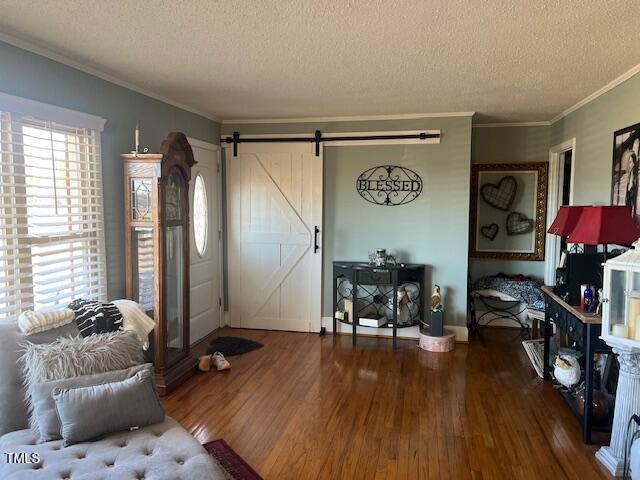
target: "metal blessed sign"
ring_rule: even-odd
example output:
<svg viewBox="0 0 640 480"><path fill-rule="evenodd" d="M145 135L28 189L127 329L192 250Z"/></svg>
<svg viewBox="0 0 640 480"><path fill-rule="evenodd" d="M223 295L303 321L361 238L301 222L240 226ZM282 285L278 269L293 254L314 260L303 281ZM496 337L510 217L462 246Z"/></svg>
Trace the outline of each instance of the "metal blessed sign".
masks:
<svg viewBox="0 0 640 480"><path fill-rule="evenodd" d="M402 205L410 202L416 199L421 193L423 186L422 180L417 173L405 167L389 165L382 165L364 171L358 178L356 182L356 188L361 197L373 204L389 206Z"/></svg>

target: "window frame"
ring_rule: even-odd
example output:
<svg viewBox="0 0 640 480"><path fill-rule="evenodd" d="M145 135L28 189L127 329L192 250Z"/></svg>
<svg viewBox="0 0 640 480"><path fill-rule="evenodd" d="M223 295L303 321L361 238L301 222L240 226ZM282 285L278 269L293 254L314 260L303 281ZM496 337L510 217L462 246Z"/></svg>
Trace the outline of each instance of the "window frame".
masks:
<svg viewBox="0 0 640 480"><path fill-rule="evenodd" d="M209 236L209 202L206 183L202 172L198 172L195 177L194 181L193 200L192 210L193 214L193 233L194 243L197 255L201 258L206 257L209 244L208 238ZM202 186L204 196L205 220L204 241L202 252L198 247L196 228L196 207L195 209L197 191L198 179L200 179Z"/></svg>
<svg viewBox="0 0 640 480"><path fill-rule="evenodd" d="M51 282L53 289L72 291L58 295L54 292L46 298L46 306L59 305L59 301L69 297L76 298L86 292L99 292L100 297L107 297L106 248L104 226L104 194L102 180L101 135L106 121L102 118L10 95L0 92L0 112L7 114L0 118L3 146L10 145L5 151L0 150L0 178L5 177L2 182L14 190L24 189L23 196L18 195L9 202L0 202L5 240L0 239L0 250L15 252L1 263L5 264L0 270L0 297L0 318L15 319L23 310L36 308L37 286ZM52 149L56 124L65 137L64 177L66 181L66 216L69 222L61 227L69 232L44 233L35 235L29 232L32 217L29 211L28 178L32 177L28 170L24 126L51 131ZM53 270L55 277L41 280L40 285L34 275L34 248L51 247L57 244L66 245L60 249L61 253L73 252L76 248L91 258L91 267L86 267L82 261L78 267L72 262L70 277L64 278L65 269ZM77 150L71 150L68 138L76 135ZM71 172L76 175L77 187L70 187ZM77 223L89 225L74 233L73 226ZM2 295L4 289L13 288L14 294ZM85 242L81 247L74 247L74 241ZM81 134L73 133L73 129L87 131ZM65 261L54 258L52 265ZM78 160L68 160L71 155L77 155ZM41 288L40 295L48 294L45 288ZM77 281L73 276L86 277ZM24 207L24 213L14 213ZM78 213L72 214L72 208L78 209ZM39 255L53 255L50 251ZM80 191L71 195L71 189ZM54 185L54 195L59 190ZM57 206L57 197L52 203ZM80 217L76 222L71 218ZM83 209L85 203L88 210Z"/></svg>

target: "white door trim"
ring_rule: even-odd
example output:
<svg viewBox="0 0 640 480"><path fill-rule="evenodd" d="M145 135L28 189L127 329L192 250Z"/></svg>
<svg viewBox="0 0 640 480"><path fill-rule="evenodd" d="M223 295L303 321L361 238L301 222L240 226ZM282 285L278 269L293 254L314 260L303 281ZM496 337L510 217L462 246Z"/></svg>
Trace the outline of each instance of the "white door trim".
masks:
<svg viewBox="0 0 640 480"><path fill-rule="evenodd" d="M217 152L221 149L221 146L216 144L210 143L205 141L190 137L186 137L190 145L192 145L205 149Z"/></svg>
<svg viewBox="0 0 640 480"><path fill-rule="evenodd" d="M192 145L202 149L213 151L216 155L216 174L218 194L217 203L219 223L219 230L217 234L218 241L219 261L219 313L220 311L218 328L224 327L226 323L224 313L224 301L225 295L224 274L223 270L224 266L223 249L223 215L224 206L222 188L221 147L218 145L190 137L187 137L188 142ZM190 235L193 233L190 230Z"/></svg>
<svg viewBox="0 0 640 480"><path fill-rule="evenodd" d="M562 154L568 151L572 151L572 162L570 184L570 191L569 204L573 206L576 150L576 139L575 137L551 147L549 153L549 169L547 203L547 226L550 226L555 218L561 202L563 181L564 165L562 161ZM561 253L560 249L561 245L560 237L546 233L546 244L545 267L544 281L546 285L555 285L555 276Z"/></svg>

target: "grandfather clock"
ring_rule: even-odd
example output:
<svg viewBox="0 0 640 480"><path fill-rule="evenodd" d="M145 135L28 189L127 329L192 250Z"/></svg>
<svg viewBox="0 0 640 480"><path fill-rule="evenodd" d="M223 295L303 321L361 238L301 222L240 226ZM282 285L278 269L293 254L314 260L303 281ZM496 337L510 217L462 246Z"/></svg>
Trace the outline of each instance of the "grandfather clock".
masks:
<svg viewBox="0 0 640 480"><path fill-rule="evenodd" d="M195 163L192 150L184 134L179 132L171 132L163 142L159 154L136 153L120 155L124 163L126 285L127 297L139 303L155 323L152 348L156 387L160 395L168 394L194 373L198 361L190 355L189 334L190 323L189 266L189 183L191 175L191 168Z"/></svg>

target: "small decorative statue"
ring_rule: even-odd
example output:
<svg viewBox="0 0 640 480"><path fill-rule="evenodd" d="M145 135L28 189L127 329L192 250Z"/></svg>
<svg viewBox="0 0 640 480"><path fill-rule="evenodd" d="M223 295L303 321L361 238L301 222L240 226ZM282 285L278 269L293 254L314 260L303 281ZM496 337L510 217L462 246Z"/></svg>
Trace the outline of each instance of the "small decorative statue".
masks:
<svg viewBox="0 0 640 480"><path fill-rule="evenodd" d="M434 290L431 299L431 311L433 312L437 312L442 311L444 307L443 307L442 303L441 298L440 286L436 284L434 287Z"/></svg>
<svg viewBox="0 0 640 480"><path fill-rule="evenodd" d="M397 314L398 324L407 324L411 323L411 310L409 306L410 302L409 294L404 286L400 286L397 291ZM388 306L387 314L388 318L393 318L388 315L392 315L393 309L393 299L389 298L387 301L387 308Z"/></svg>
<svg viewBox="0 0 640 480"><path fill-rule="evenodd" d="M580 381L581 371L578 360L576 357L569 355L558 355L554 362L554 376L559 383L569 389L573 388Z"/></svg>
<svg viewBox="0 0 640 480"><path fill-rule="evenodd" d="M398 321L403 324L410 323L411 319L411 314L408 306L409 304L409 296L404 286L398 288L397 294L398 300L397 299L398 309Z"/></svg>
<svg viewBox="0 0 640 480"><path fill-rule="evenodd" d="M602 306L603 292L603 288L599 288L597 292L597 298L595 310L596 315L602 315Z"/></svg>

